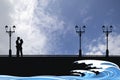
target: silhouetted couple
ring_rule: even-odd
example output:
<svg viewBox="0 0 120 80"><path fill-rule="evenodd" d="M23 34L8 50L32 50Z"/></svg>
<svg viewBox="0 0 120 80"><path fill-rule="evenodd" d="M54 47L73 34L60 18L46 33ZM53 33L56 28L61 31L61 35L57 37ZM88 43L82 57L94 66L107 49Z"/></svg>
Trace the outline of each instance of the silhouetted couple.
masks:
<svg viewBox="0 0 120 80"><path fill-rule="evenodd" d="M18 58L21 54L21 57L23 57L22 46L23 42L22 38L21 40L20 37L17 37L16 44L16 54Z"/></svg>

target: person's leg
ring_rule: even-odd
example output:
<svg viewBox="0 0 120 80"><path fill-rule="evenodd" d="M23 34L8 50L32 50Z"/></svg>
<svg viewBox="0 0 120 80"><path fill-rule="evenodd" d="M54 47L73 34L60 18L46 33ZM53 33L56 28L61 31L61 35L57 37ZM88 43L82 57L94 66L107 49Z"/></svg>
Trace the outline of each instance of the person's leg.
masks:
<svg viewBox="0 0 120 80"><path fill-rule="evenodd" d="M19 50L18 47L16 53L17 57L19 57Z"/></svg>
<svg viewBox="0 0 120 80"><path fill-rule="evenodd" d="M21 48L21 57L23 57L23 53Z"/></svg>
<svg viewBox="0 0 120 80"><path fill-rule="evenodd" d="M20 56L23 57L22 50L21 48L20 51Z"/></svg>

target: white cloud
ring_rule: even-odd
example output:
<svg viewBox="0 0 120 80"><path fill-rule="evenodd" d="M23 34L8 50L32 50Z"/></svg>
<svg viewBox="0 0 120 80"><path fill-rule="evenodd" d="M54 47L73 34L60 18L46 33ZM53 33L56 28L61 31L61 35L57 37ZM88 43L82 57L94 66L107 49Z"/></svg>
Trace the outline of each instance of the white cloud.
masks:
<svg viewBox="0 0 120 80"><path fill-rule="evenodd" d="M59 35L63 34L65 32L63 31L64 25L64 21L60 20L58 16L53 13L51 13L48 11L46 10L51 10L53 9L49 6L52 2L52 4L55 4L56 1L54 0L19 0L21 1L15 0L1 0L0 3L0 13L1 11L0 20L0 27L1 25L0 34L1 38L0 39L0 54L4 55L8 55L9 43L8 44L9 38L7 33L6 35L5 28L4 30L5 25L11 26L15 25L16 27L16 31L14 35L13 33L12 40L12 51L14 55L16 53L15 42L17 36L19 36L24 39L23 50L24 54L28 54L33 55L38 54L36 55L41 54L39 55L49 54L49 51L53 51L57 48L58 42L57 40ZM51 52L50 54L52 54Z"/></svg>
<svg viewBox="0 0 120 80"><path fill-rule="evenodd" d="M87 55L101 55L105 54L106 48L106 43L102 43L100 42L101 38L100 36L100 38L93 41L92 44L88 45L88 52L84 53ZM120 49L120 35L116 34L117 33L112 33L112 35L109 35L109 45L108 43L109 51L109 55L120 55L120 51L119 53ZM95 43L97 43L97 45L92 45ZM104 38L103 39L106 41ZM103 37L103 36L102 35L102 37ZM103 42L103 41L102 40L102 42Z"/></svg>
<svg viewBox="0 0 120 80"><path fill-rule="evenodd" d="M89 16L87 17L83 20L84 25L85 24L89 23L87 22L90 21L94 18L90 16Z"/></svg>
<svg viewBox="0 0 120 80"><path fill-rule="evenodd" d="M23 51L24 49L24 54L36 55L49 54L50 56L49 52L50 50L54 50L54 48L56 48L57 41L56 40L56 36L57 36L62 33L59 32L64 29L63 28L64 22L61 20L55 15L50 14L47 10L46 12L46 8L49 8L49 3L54 2L54 0L23 0L18 1L16 0L12 0L12 2L11 2L13 6L14 11L12 12L11 17L13 20L13 24L15 24L17 28L16 29L16 36L20 36L24 40ZM57 34L52 34L55 32L57 32ZM16 37L14 40L15 41Z"/></svg>
<svg viewBox="0 0 120 80"><path fill-rule="evenodd" d="M110 55L120 55L120 35L118 35L114 33L113 35L110 35L109 40L109 45Z"/></svg>
<svg viewBox="0 0 120 80"><path fill-rule="evenodd" d="M105 50L105 45L103 44L99 44L95 46L95 45L90 44L88 48L88 52L84 54L89 55L103 55L103 54Z"/></svg>
<svg viewBox="0 0 120 80"><path fill-rule="evenodd" d="M14 0L12 2L13 6L13 10L14 10L11 15L11 17L13 20L13 22L12 23L16 25L16 36L18 36L22 37L24 41L24 46L23 46L24 48L23 49L25 54L33 54L32 51L33 49L35 52L35 53L40 51L40 50L44 45L46 40L45 36L41 35L43 34L38 34L40 33L39 30L35 29L33 22L33 17L34 19L33 13L34 15L34 10L37 4L37 1L36 0L32 1L34 0L22 0L18 1ZM40 49L34 50L34 49L35 46L39 48ZM40 44L38 47L37 45L39 44L40 42ZM38 38L41 37L42 37L42 39ZM39 43L38 42L39 40Z"/></svg>
<svg viewBox="0 0 120 80"><path fill-rule="evenodd" d="M99 51L95 51L97 52L91 52L85 53L88 55L95 56L99 55L97 56L102 55L104 55Z"/></svg>
<svg viewBox="0 0 120 80"><path fill-rule="evenodd" d="M62 20L60 18L60 13L62 9L59 9L59 7L64 9L65 6L63 7L59 4L58 6L58 1L56 5L56 0L1 0L0 3L0 13L1 11L0 20L0 28L1 26L0 33L0 54L4 54L2 53L8 54L8 34L5 33L5 31L4 26L7 25L9 26L16 25L16 32L12 37L12 48L14 55L15 53L15 41L17 36L21 36L19 37L23 38L24 42L23 46L24 54L34 54L32 55L39 54L48 54L51 52L55 52L56 50L56 53L50 53L55 55L61 46L58 45L61 45L59 41L59 36L63 36L69 32L71 32L72 34L73 29L72 22L68 21L67 20L67 24ZM88 46L88 49L89 53L87 52L86 54L97 54L101 55L101 54L105 53L105 41L103 44L103 37L102 35L102 39L97 39ZM110 54L113 55L111 54L119 55L120 48L119 39L119 35L112 35L108 38L110 38L109 45ZM89 7L81 7L81 8L78 14L82 17L80 18L85 18L81 21L84 23L87 23L93 18L89 16L88 11ZM70 18L74 21L76 19L74 18ZM63 53L64 51L67 55L67 51L64 50ZM58 55L62 53L58 51ZM62 15L62 17L65 17L65 15ZM66 24L68 26L63 26ZM56 12L56 13L54 12L55 10ZM92 44L95 43L94 45ZM56 7L57 5L57 9ZM67 15L69 15L68 13ZM77 14L76 16L78 16ZM68 19L70 19L69 17ZM64 1L63 2L64 4ZM66 10L66 7L65 9ZM63 11L64 13L64 10Z"/></svg>
<svg viewBox="0 0 120 80"><path fill-rule="evenodd" d="M11 21L10 14L12 10L12 6L8 0L0 0L0 54L5 55L3 54L8 54L8 44L9 46L8 41L8 35L5 31L5 26L7 25L11 25Z"/></svg>
<svg viewBox="0 0 120 80"><path fill-rule="evenodd" d="M82 7L81 7L80 11L80 15L85 17L88 13L88 12L90 5L87 4L86 6Z"/></svg>

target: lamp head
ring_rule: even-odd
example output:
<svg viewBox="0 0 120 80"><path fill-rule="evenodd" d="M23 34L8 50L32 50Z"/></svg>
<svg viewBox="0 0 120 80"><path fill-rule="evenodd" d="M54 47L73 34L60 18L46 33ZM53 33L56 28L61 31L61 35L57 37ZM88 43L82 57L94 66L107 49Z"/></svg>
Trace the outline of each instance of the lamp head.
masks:
<svg viewBox="0 0 120 80"><path fill-rule="evenodd" d="M85 26L81 27L84 29L87 27Z"/></svg>
<svg viewBox="0 0 120 80"><path fill-rule="evenodd" d="M77 32L79 27L77 25L76 24L75 29Z"/></svg>
<svg viewBox="0 0 120 80"><path fill-rule="evenodd" d="M78 26L76 24L75 29L78 29Z"/></svg>
<svg viewBox="0 0 120 80"><path fill-rule="evenodd" d="M86 28L86 26L83 26L83 28Z"/></svg>
<svg viewBox="0 0 120 80"><path fill-rule="evenodd" d="M6 24L5 28L6 32L8 30L8 26Z"/></svg>
<svg viewBox="0 0 120 80"><path fill-rule="evenodd" d="M13 27L14 28L16 28L15 24Z"/></svg>
<svg viewBox="0 0 120 80"><path fill-rule="evenodd" d="M104 24L102 27L103 28L105 28Z"/></svg>
<svg viewBox="0 0 120 80"><path fill-rule="evenodd" d="M110 29L112 33L112 28L114 27L110 26Z"/></svg>
<svg viewBox="0 0 120 80"><path fill-rule="evenodd" d="M110 28L112 29L113 28L111 24Z"/></svg>
<svg viewBox="0 0 120 80"><path fill-rule="evenodd" d="M5 28L7 29L8 27L6 24Z"/></svg>
<svg viewBox="0 0 120 80"><path fill-rule="evenodd" d="M103 24L102 28L104 32L105 29L105 26Z"/></svg>

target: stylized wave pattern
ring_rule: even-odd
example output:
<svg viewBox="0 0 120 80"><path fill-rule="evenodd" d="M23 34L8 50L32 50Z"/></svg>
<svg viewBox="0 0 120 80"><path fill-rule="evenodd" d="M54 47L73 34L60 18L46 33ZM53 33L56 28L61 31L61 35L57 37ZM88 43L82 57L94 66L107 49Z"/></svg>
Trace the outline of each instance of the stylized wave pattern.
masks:
<svg viewBox="0 0 120 80"><path fill-rule="evenodd" d="M80 64L84 65L82 64L86 65L84 69L85 70L81 70L80 68L76 70L72 70L71 73L72 71L75 75L76 72L78 76L80 74L81 77L78 79L83 80L120 80L120 70L119 66L118 66L115 64L111 62L106 61L94 60L80 60L78 61L73 62L78 65L82 65ZM81 74L84 74L84 76L81 76Z"/></svg>
<svg viewBox="0 0 120 80"><path fill-rule="evenodd" d="M98 60L78 60L80 61L76 61L73 63L77 65L75 66L79 65L80 66L80 65L84 66L84 70L83 68L79 67L76 69L69 71L73 74L72 75L64 76L41 76L25 77L18 77L14 76L0 75L0 80L120 80L120 68L115 64L111 62Z"/></svg>

